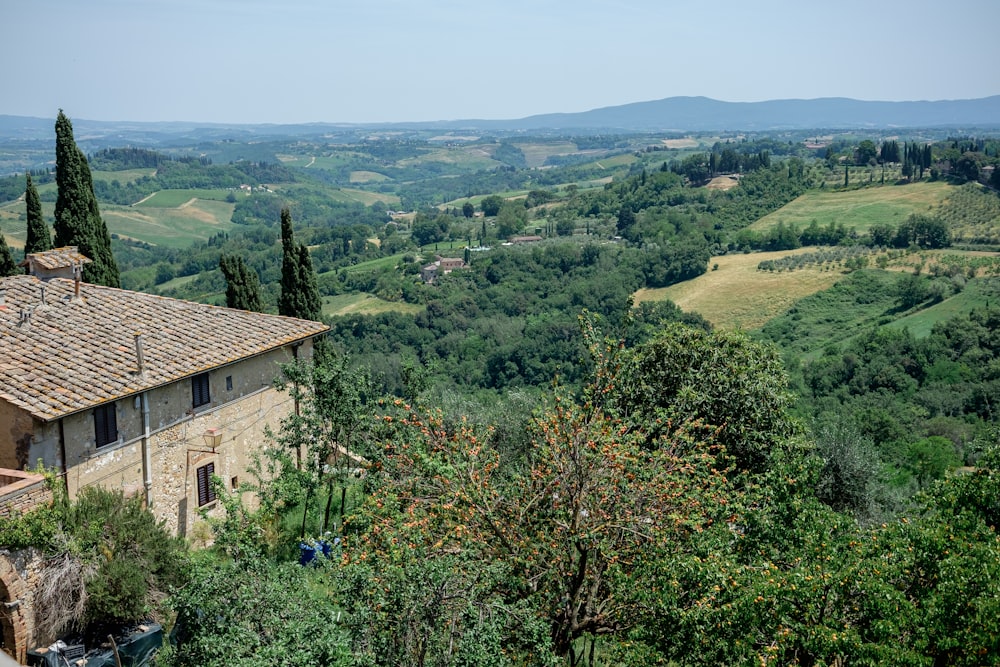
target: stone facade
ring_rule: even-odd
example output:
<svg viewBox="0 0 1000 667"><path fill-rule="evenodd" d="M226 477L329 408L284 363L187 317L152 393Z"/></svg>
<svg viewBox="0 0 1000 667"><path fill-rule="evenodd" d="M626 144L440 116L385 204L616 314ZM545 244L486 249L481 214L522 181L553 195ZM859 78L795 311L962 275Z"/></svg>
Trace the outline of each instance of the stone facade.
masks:
<svg viewBox="0 0 1000 667"><path fill-rule="evenodd" d="M0 647L21 664L25 664L28 650L40 639L36 636L34 625L34 593L40 578L44 563L41 553L33 548L13 551L0 550Z"/></svg>
<svg viewBox="0 0 1000 667"><path fill-rule="evenodd" d="M93 410L85 410L48 423L35 420L25 413L11 416L23 429L6 437L0 432L0 452L12 452L15 443L29 443L14 463L23 465L28 462L63 471L67 491L72 499L84 487L96 485L123 490L127 496L142 494L154 515L176 533L185 536L200 518L198 510L218 511L217 501L199 503L199 469L211 464L212 470L231 489L241 481L247 481L253 456L262 452L266 444L266 428L278 432L281 420L294 409L292 398L272 386L281 364L293 361L293 350L288 346L205 372L210 402L194 408L192 377L113 402L118 440L98 447ZM310 358L313 343L307 339L296 348L294 355ZM206 442L204 434L212 429L220 438L214 447Z"/></svg>

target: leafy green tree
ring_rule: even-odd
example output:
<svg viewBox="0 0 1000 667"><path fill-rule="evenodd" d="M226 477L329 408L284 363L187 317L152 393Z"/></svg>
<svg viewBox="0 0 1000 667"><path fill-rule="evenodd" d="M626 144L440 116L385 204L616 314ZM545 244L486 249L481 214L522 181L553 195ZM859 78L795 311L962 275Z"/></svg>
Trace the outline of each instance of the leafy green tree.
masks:
<svg viewBox="0 0 1000 667"><path fill-rule="evenodd" d="M260 558L249 561L221 563L207 562L193 569L190 583L171 598L170 605L176 612L176 645L157 655L157 664L166 667L227 667L231 665L286 665L300 667L354 665L338 610L330 596L323 592L323 572L288 563L276 565Z"/></svg>
<svg viewBox="0 0 1000 667"><path fill-rule="evenodd" d="M491 195L484 198L480 203L480 207L485 216L493 217L498 214L504 202L504 198L498 195Z"/></svg>
<svg viewBox="0 0 1000 667"><path fill-rule="evenodd" d="M401 559L436 559L462 553L463 560L501 565L510 575L502 584L508 603L526 603L548 625L553 652L578 665L578 640L589 635L620 635L640 621L642 609L634 577L641 564L684 549L685 536L702 521L724 479L713 473L713 458L697 427L652 435L643 430L623 431L619 420L604 408L611 391L618 383L615 344L587 336L598 367L580 402L560 393L528 429L532 442L516 475L487 443L485 435L466 423L450 429L438 415L397 403L398 412L385 416L384 423L395 425L384 458L378 462L378 489L357 521L368 527L350 558L387 566Z"/></svg>
<svg viewBox="0 0 1000 667"><path fill-rule="evenodd" d="M44 221L40 199L30 175L27 173L25 194L27 223L27 232L24 251L26 255L32 253L47 251L53 248L51 233L48 226Z"/></svg>
<svg viewBox="0 0 1000 667"><path fill-rule="evenodd" d="M745 333L720 331L708 332L679 324L668 324L658 336L629 352L622 372L624 380L616 390L617 408L632 428L643 428L653 438L679 424L700 422L716 428L715 438L740 470L759 471L765 468L773 450L780 449L788 438L797 432L796 424L789 414L791 396L781 359L773 346L751 340Z"/></svg>
<svg viewBox="0 0 1000 667"><path fill-rule="evenodd" d="M220 258L220 268L224 275L227 283L226 294L226 307L249 311L263 312L263 306L260 293L260 283L256 272L246 265L241 256L222 254Z"/></svg>
<svg viewBox="0 0 1000 667"><path fill-rule="evenodd" d="M497 233L500 238L507 238L515 234L523 229L526 223L527 218L526 211L522 203L518 201L506 201L502 206L497 215Z"/></svg>
<svg viewBox="0 0 1000 667"><path fill-rule="evenodd" d="M926 281L921 277L911 273L907 273L899 277L895 284L895 290L897 302L899 308L906 310L914 307L925 301L929 295L929 291Z"/></svg>
<svg viewBox="0 0 1000 667"><path fill-rule="evenodd" d="M0 277L12 276L20 273L20 269L12 257L10 249L2 232L0 232Z"/></svg>
<svg viewBox="0 0 1000 667"><path fill-rule="evenodd" d="M77 246L80 252L93 261L83 266L83 279L90 283L114 287L120 287L119 270L111 248L110 235L100 213L94 191L91 173L85 156L75 143L71 121L60 110L55 124L56 136L56 180L58 192L55 207L55 245L59 247L68 246Z"/></svg>
<svg viewBox="0 0 1000 667"><path fill-rule="evenodd" d="M319 294L318 285L308 248L303 244L296 244L293 233L290 210L285 206L281 212L282 263L281 284L281 293L279 299L279 315L312 320L321 319L322 302Z"/></svg>
<svg viewBox="0 0 1000 667"><path fill-rule="evenodd" d="M101 631L109 626L135 622L149 618L165 595L186 581L187 554L184 540L171 536L167 528L156 521L139 496L125 498L120 490L111 491L98 487L86 487L79 492L77 499L63 510L63 533L48 546L57 553L50 561L53 569L43 573L43 578L66 576L80 579L85 593L82 600L82 616L58 613L50 617L62 621L62 627L48 628L53 634L71 628ZM50 612L61 606L79 604L74 600L46 598L35 603Z"/></svg>
<svg viewBox="0 0 1000 667"><path fill-rule="evenodd" d="M464 217L468 219L473 217L475 210L474 205L470 202L466 201L462 207L462 213Z"/></svg>
<svg viewBox="0 0 1000 667"><path fill-rule="evenodd" d="M980 169L978 155L973 153L965 153L956 161L953 167L953 171L956 175L965 180L974 182L979 179Z"/></svg>
<svg viewBox="0 0 1000 667"><path fill-rule="evenodd" d="M874 143L870 140L864 140L860 142L855 151L855 164L860 165L865 165L874 164L876 157L878 154L878 150Z"/></svg>

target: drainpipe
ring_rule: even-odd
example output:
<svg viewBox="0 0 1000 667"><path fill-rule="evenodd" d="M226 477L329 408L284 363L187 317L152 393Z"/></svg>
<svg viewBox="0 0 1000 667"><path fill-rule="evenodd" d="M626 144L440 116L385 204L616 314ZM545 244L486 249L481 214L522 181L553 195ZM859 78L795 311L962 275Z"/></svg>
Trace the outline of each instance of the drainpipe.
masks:
<svg viewBox="0 0 1000 667"><path fill-rule="evenodd" d="M145 497L146 507L151 510L153 506L152 487L152 471L150 435L151 431L150 424L148 393L144 391L140 395L141 406L143 418L143 431L142 446L144 477ZM145 369L141 334L137 332L134 336L134 341L138 374L140 378L145 378Z"/></svg>
<svg viewBox="0 0 1000 667"><path fill-rule="evenodd" d="M144 476L145 498L147 509L152 510L153 505L152 486L153 488L152 473L151 451L150 434L150 418L148 396L148 392L144 392L140 395L143 417L143 436L142 443Z"/></svg>

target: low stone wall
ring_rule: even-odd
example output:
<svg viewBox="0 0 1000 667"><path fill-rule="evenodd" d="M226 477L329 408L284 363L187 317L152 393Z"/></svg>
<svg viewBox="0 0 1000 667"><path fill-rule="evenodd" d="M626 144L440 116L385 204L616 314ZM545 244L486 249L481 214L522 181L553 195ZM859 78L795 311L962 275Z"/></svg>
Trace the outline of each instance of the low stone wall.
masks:
<svg viewBox="0 0 1000 667"><path fill-rule="evenodd" d="M52 501L52 494L42 475L0 468L0 517L8 517L16 513L22 514L38 506L47 504Z"/></svg>

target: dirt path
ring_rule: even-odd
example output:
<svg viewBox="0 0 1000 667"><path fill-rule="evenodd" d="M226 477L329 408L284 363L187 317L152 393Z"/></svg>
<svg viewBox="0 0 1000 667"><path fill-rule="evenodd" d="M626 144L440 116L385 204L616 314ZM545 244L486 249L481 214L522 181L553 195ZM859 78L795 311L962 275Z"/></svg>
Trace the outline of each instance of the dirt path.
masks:
<svg viewBox="0 0 1000 667"><path fill-rule="evenodd" d="M304 168L308 168L312 166L315 162L316 160L315 156L312 156L310 162L303 167Z"/></svg>
<svg viewBox="0 0 1000 667"><path fill-rule="evenodd" d="M137 206L153 197L153 196L158 193L154 192L140 200L130 205L133 207Z"/></svg>

